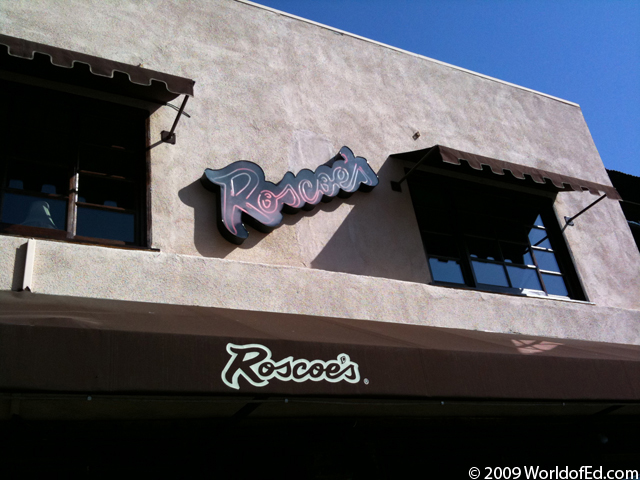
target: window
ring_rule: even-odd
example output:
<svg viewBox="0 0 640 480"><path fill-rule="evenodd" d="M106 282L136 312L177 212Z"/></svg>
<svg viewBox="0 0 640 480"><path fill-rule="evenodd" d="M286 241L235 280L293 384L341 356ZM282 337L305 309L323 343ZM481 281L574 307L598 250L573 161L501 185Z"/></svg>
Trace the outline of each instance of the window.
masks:
<svg viewBox="0 0 640 480"><path fill-rule="evenodd" d="M434 284L466 287L506 293L559 296L585 300L552 207L553 200L551 196L527 194L513 189L502 188L452 177L419 171L409 178L409 186L429 266Z"/></svg>
<svg viewBox="0 0 640 480"><path fill-rule="evenodd" d="M2 109L0 113L0 130L4 133L0 153L0 232L31 236L123 245L146 246L146 120L149 114L143 110L56 91L2 80L0 86Z"/></svg>
<svg viewBox="0 0 640 480"><path fill-rule="evenodd" d="M611 181L622 197L620 201L620 205L626 218L637 247L640 251L640 178L632 175L612 170L607 170Z"/></svg>

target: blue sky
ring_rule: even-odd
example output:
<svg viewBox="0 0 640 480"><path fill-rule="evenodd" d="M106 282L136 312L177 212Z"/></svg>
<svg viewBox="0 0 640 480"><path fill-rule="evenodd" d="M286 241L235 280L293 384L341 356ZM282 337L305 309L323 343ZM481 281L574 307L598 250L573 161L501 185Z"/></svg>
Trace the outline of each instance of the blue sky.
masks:
<svg viewBox="0 0 640 480"><path fill-rule="evenodd" d="M371 39L574 102L580 105L596 145L606 167L640 176L640 0L482 0L257 0L261 4Z"/></svg>

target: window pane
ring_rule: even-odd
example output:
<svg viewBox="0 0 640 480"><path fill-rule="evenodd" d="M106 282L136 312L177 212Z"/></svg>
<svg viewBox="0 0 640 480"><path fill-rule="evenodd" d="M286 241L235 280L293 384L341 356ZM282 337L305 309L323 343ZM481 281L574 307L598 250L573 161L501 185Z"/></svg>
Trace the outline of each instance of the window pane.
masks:
<svg viewBox="0 0 640 480"><path fill-rule="evenodd" d="M561 272L559 267L554 253L545 251L535 250L535 255L538 265L541 270L545 270L557 272Z"/></svg>
<svg viewBox="0 0 640 480"><path fill-rule="evenodd" d="M27 195L18 195L9 193L5 193L2 208L2 222L4 223L55 229L60 230L66 230L66 220L67 202L64 200L52 199L46 199Z"/></svg>
<svg viewBox="0 0 640 480"><path fill-rule="evenodd" d="M434 280L444 282L463 284L465 283L463 278L459 260L442 260L435 258L429 258L429 264L431 268L431 272Z"/></svg>
<svg viewBox="0 0 640 480"><path fill-rule="evenodd" d="M83 146L80 150L80 170L117 176L128 178L134 178L137 176L136 171L137 161L135 156L128 152L121 150L109 148L100 148Z"/></svg>
<svg viewBox="0 0 640 480"><path fill-rule="evenodd" d="M497 234L499 239L503 240L516 242L521 243L528 243L527 229L525 228L523 224L507 221L502 221L497 224Z"/></svg>
<svg viewBox="0 0 640 480"><path fill-rule="evenodd" d="M548 294L555 295L568 296L568 291L565 284L564 280L562 276L558 275L544 274L543 272L542 277Z"/></svg>
<svg viewBox="0 0 640 480"><path fill-rule="evenodd" d="M542 290L542 288L536 270L532 268L525 268L513 266L507 266L509 277L514 288L519 288L535 290Z"/></svg>
<svg viewBox="0 0 640 480"><path fill-rule="evenodd" d="M6 225L33 225L52 229L51 233L33 231L28 234L64 239L67 223L77 224L76 235L81 236L139 242L144 240L146 172L145 143L147 137L146 110L29 85L22 85L0 79L0 90L5 101L0 112L0 125L4 125L7 140L0 158L0 221ZM81 200L97 205L89 210L83 208L71 214L77 215L74 222L68 215L70 184L79 172L78 194ZM23 229L8 227L3 230L23 233Z"/></svg>
<svg viewBox="0 0 640 480"><path fill-rule="evenodd" d="M494 260L498 261L502 260L497 242L492 240L487 240L474 237L465 237L465 241L470 255L472 258L476 258Z"/></svg>
<svg viewBox="0 0 640 480"><path fill-rule="evenodd" d="M460 215L463 231L468 234L478 236L495 238L494 220L490 217L479 215L465 214Z"/></svg>
<svg viewBox="0 0 640 480"><path fill-rule="evenodd" d="M530 246L526 245L511 243L500 242L501 247L505 262L518 264L533 265L533 261L530 250Z"/></svg>
<svg viewBox="0 0 640 480"><path fill-rule="evenodd" d="M511 204L509 207L512 213L514 221L516 219L520 222L527 225L535 225L542 226L541 220L539 214L539 209L524 205L520 204Z"/></svg>
<svg viewBox="0 0 640 480"><path fill-rule="evenodd" d="M460 258L454 237L450 235L443 235L423 232L423 235L426 251L429 256L442 256Z"/></svg>
<svg viewBox="0 0 640 480"><path fill-rule="evenodd" d="M415 208L416 212L422 208L434 208L448 210L449 206L446 201L446 197L440 190L437 185L429 184L431 185L426 186L414 183L411 177L408 181L412 200L414 205L422 207L420 208Z"/></svg>
<svg viewBox="0 0 640 480"><path fill-rule="evenodd" d="M548 238L547 237L547 231L543 229L535 228L535 227L530 230L528 235L531 245L550 249L552 248Z"/></svg>
<svg viewBox="0 0 640 480"><path fill-rule="evenodd" d="M135 209L135 197L132 183L116 180L107 179L80 174L78 195L85 199L85 202L100 205L114 206L122 208Z"/></svg>
<svg viewBox="0 0 640 480"><path fill-rule="evenodd" d="M540 215L538 215L535 220L533 224L534 225L542 227L544 227L544 225L542 221L542 219Z"/></svg>
<svg viewBox="0 0 640 480"><path fill-rule="evenodd" d="M141 128L141 115L139 110L120 106L114 106L99 102L100 111L90 107L92 103L88 102L82 110L83 121L79 126L79 133L86 143L108 147L115 146L132 149L141 146L141 142L144 141L144 132Z"/></svg>
<svg viewBox="0 0 640 480"><path fill-rule="evenodd" d="M471 261L475 273L477 282L483 284L508 287L509 286L504 268L502 265L475 261Z"/></svg>
<svg viewBox="0 0 640 480"><path fill-rule="evenodd" d="M498 215L505 220L516 221L526 224L531 224L537 215L537 212L531 208L502 196L500 199L500 203L495 206L496 210L495 214Z"/></svg>
<svg viewBox="0 0 640 480"><path fill-rule="evenodd" d="M443 210L431 208L424 208L416 212L417 221L422 230L433 232L448 233L452 233L452 229L449 212Z"/></svg>
<svg viewBox="0 0 640 480"><path fill-rule="evenodd" d="M64 195L68 195L70 173L67 168L48 165L37 162L30 162L17 159L10 161L7 172L7 186L10 188L22 189L29 192L48 193Z"/></svg>
<svg viewBox="0 0 640 480"><path fill-rule="evenodd" d="M572 271L568 269L566 280L560 273L559 267L560 259L569 268L569 259L563 258L566 254L558 227L554 219L552 199L545 196L532 195L432 173L417 172L408 179L415 210L430 266L435 281L472 285L469 274L473 273L478 288L502 292L514 290L548 291L540 270L547 272L550 295L567 295L567 288L574 288ZM439 205L438 211L434 212L434 205ZM560 251L553 251L554 245ZM575 298L581 298L579 291Z"/></svg>
<svg viewBox="0 0 640 480"><path fill-rule="evenodd" d="M77 210L78 220L76 234L80 236L118 240L126 242L135 242L135 220L133 214L94 209L79 206Z"/></svg>

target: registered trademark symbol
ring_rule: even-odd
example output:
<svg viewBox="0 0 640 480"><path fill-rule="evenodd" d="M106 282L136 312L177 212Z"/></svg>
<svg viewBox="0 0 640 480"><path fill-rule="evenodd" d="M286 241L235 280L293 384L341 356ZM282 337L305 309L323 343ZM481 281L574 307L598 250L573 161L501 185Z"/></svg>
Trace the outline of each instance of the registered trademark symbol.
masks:
<svg viewBox="0 0 640 480"><path fill-rule="evenodd" d="M369 379L365 378L364 380L364 384L367 385L369 384Z"/></svg>

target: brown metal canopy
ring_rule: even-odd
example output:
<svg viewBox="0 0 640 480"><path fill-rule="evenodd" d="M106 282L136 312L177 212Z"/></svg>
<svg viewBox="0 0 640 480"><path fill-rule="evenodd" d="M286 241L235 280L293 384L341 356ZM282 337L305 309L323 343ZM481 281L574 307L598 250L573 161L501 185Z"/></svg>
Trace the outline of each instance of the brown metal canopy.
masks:
<svg viewBox="0 0 640 480"><path fill-rule="evenodd" d="M181 95L193 96L193 80L151 70L86 54L55 47L0 34L0 69L45 79L152 101L161 103L165 103Z"/></svg>
<svg viewBox="0 0 640 480"><path fill-rule="evenodd" d="M0 292L0 392L67 392L94 393L323 395L362 398L385 398L402 397L423 399L594 400L636 402L640 400L640 346L612 344L337 318L212 308L53 296L23 292ZM238 390L230 387L221 379L231 357L227 349L230 345L260 345L272 352L273 360L341 361L346 353L359 370L359 381L283 381L273 378L264 386L254 386L240 376Z"/></svg>
<svg viewBox="0 0 640 480"><path fill-rule="evenodd" d="M510 171L512 179L523 180L543 187L548 190L559 192L564 191L588 191L595 195L606 194L609 199L621 200L620 196L614 187L596 183L548 171L461 151L439 145L430 148L398 154L391 155L392 158L410 161L433 166L461 165L463 159L473 170L482 171L484 166L488 166L492 174L503 175Z"/></svg>

